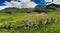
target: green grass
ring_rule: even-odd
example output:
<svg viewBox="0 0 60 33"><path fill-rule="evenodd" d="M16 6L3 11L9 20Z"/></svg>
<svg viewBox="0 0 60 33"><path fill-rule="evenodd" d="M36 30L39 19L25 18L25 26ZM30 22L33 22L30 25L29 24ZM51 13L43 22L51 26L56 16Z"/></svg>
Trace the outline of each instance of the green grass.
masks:
<svg viewBox="0 0 60 33"><path fill-rule="evenodd" d="M13 24L20 23L15 21L19 21L23 19L26 14L27 16L27 13L19 13L12 15L11 15L4 13L0 13L0 25L10 24L8 23Z"/></svg>
<svg viewBox="0 0 60 33"><path fill-rule="evenodd" d="M47 14L51 16L57 17L58 19L58 21L50 24L43 25L39 28L34 27L30 28L16 28L18 29L14 28L9 29L1 28L0 29L0 33L60 33L60 10L58 8L56 11L48 12ZM29 15L26 13L22 13L16 12L18 13L10 14L12 15L5 13L0 13L0 25L10 25L8 24L15 26L20 25L22 23L16 21L20 21L23 20L26 15ZM7 22L6 23L6 21L7 21Z"/></svg>

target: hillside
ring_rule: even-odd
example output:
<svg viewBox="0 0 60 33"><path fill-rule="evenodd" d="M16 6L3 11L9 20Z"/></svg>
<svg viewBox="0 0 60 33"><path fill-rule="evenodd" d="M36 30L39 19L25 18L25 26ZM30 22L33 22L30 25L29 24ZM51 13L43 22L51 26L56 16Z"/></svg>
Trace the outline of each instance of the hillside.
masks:
<svg viewBox="0 0 60 33"><path fill-rule="evenodd" d="M42 8L37 8L37 7L33 9L29 8L31 9L27 9L23 8L21 9L15 8L7 8L3 10L0 11L0 33L60 33L60 8L54 8L57 6L49 6L45 8L40 9ZM46 12L47 12L47 13L46 14Z"/></svg>

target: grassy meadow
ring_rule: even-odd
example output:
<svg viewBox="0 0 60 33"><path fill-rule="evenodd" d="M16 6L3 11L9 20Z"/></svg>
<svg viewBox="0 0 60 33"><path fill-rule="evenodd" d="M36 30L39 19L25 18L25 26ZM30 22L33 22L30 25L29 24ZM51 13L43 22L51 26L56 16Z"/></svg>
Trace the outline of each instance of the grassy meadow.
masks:
<svg viewBox="0 0 60 33"><path fill-rule="evenodd" d="M25 9L21 9L20 10L19 9L15 11L13 10L13 12L11 14L5 12L5 10L1 10L4 11L4 12L0 12L0 33L60 33L60 8L57 8L56 10L51 10L51 12L48 12L49 13L41 12L41 13L37 13L37 12L31 12L34 11L34 9L28 9L28 10ZM34 25L38 24L41 17L42 19L44 19L43 21L43 23L45 22L45 19L49 18L51 16L58 19L59 20L56 22L53 21L54 22L48 23L48 24L39 24L39 26L35 27ZM21 27L22 25L25 25L23 23L22 20L28 20L28 22L30 22L31 24L30 24L31 26L30 27ZM25 12L25 11L27 11ZM4 27L4 26L6 26ZM11 26L11 28L10 27ZM20 11L21 11L21 12ZM24 12L23 11L24 11ZM27 12L27 13L26 12ZM27 22L27 21L26 21ZM8 26L9 26L9 27Z"/></svg>

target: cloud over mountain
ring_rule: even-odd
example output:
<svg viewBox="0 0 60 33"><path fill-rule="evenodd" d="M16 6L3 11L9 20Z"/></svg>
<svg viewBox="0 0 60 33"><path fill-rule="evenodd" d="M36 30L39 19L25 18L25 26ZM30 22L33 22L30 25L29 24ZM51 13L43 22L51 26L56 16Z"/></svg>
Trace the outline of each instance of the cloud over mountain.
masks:
<svg viewBox="0 0 60 33"><path fill-rule="evenodd" d="M54 0L53 3L56 4L60 5L60 0Z"/></svg>
<svg viewBox="0 0 60 33"><path fill-rule="evenodd" d="M9 7L7 6L0 6L0 10L7 8Z"/></svg>
<svg viewBox="0 0 60 33"><path fill-rule="evenodd" d="M36 0L33 1L29 0L18 0L14 1L16 0L11 0L10 2L6 1L3 3L5 6L0 6L0 10L1 10L5 8L11 7L22 8L33 8L37 5L34 1ZM60 5L60 0L44 0L47 4L45 5L48 5L52 3ZM39 0L39 4L42 3L43 5L43 1L41 0L42 1ZM38 1L37 0L37 2L38 2Z"/></svg>
<svg viewBox="0 0 60 33"><path fill-rule="evenodd" d="M19 0L15 1L13 0L9 2L6 1L4 2L5 6L0 6L0 10L6 8L7 7L11 7L22 8L34 8L37 4L33 2L30 0Z"/></svg>
<svg viewBox="0 0 60 33"><path fill-rule="evenodd" d="M48 5L49 5L49 3L51 4L52 3L60 5L60 0L46 0L44 1L49 2Z"/></svg>

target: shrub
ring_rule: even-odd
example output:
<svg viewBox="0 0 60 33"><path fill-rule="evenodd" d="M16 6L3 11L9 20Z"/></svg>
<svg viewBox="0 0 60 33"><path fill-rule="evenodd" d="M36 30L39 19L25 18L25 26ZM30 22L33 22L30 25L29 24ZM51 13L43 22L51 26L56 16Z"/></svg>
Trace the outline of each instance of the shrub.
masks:
<svg viewBox="0 0 60 33"><path fill-rule="evenodd" d="M56 18L53 17L46 14L41 14L37 13L34 13L27 15L25 18L24 20L23 18L24 22L23 24L24 24L28 27L29 26L34 27L32 26L36 27L40 27L42 25L49 24L55 22Z"/></svg>

